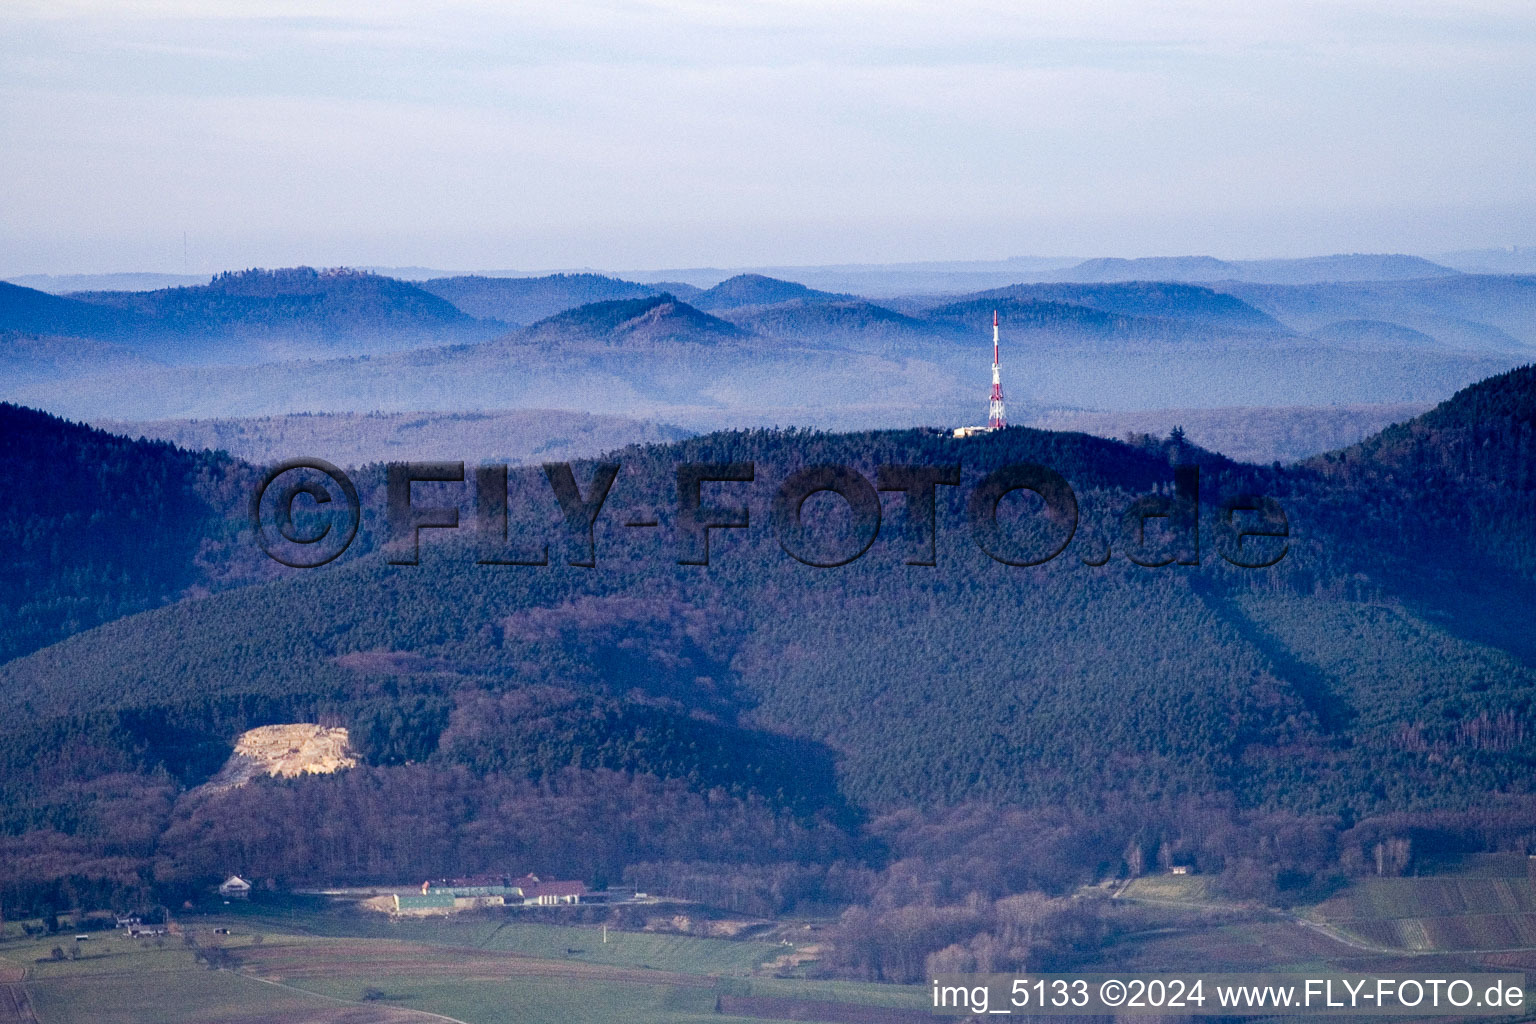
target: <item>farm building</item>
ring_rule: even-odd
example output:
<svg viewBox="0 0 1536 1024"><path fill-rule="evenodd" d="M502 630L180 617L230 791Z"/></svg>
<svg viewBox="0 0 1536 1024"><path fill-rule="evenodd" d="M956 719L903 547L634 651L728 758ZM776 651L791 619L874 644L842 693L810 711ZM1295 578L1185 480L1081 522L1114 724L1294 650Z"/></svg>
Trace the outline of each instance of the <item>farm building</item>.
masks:
<svg viewBox="0 0 1536 1024"><path fill-rule="evenodd" d="M546 905L579 904L586 888L580 881L552 881L538 881L522 886L524 905Z"/></svg>
<svg viewBox="0 0 1536 1024"><path fill-rule="evenodd" d="M451 893L443 892L414 896L394 895L394 913L403 916L425 916L451 913L458 909L455 898Z"/></svg>
<svg viewBox="0 0 1536 1024"><path fill-rule="evenodd" d="M514 904L522 901L521 893L514 888L504 887L476 886L477 887L432 888L419 895L394 895L393 900L393 913L402 916L423 916L449 913L482 907L505 906L510 899Z"/></svg>
<svg viewBox="0 0 1536 1024"><path fill-rule="evenodd" d="M547 906L579 904L586 893L586 886L580 881L546 880L530 874L514 880L511 884L498 883L474 884L434 884L430 881L422 883L419 895L394 895L375 909L387 910L398 916L419 916L448 914L473 908L508 906Z"/></svg>
<svg viewBox="0 0 1536 1024"><path fill-rule="evenodd" d="M235 898L244 899L249 897L252 887L250 883L237 875L230 875L218 888L219 894L227 898Z"/></svg>
<svg viewBox="0 0 1536 1024"><path fill-rule="evenodd" d="M522 890L515 886L495 885L477 885L475 886L452 886L441 889L433 889L432 892L445 892L450 893L457 898L484 898L499 897L504 900L508 898L521 898L523 894Z"/></svg>

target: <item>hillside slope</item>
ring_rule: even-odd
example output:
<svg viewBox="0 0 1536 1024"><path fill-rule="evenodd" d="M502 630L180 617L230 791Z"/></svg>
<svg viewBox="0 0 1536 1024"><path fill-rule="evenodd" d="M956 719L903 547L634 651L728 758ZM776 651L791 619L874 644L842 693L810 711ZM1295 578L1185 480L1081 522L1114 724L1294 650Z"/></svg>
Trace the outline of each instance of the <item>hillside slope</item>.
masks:
<svg viewBox="0 0 1536 1024"><path fill-rule="evenodd" d="M149 327L146 319L130 311L64 297L0 281L0 331L32 335L68 336L115 339Z"/></svg>
<svg viewBox="0 0 1536 1024"><path fill-rule="evenodd" d="M132 318L135 347L164 360L187 363L243 362L331 353L387 351L426 344L483 339L494 333L498 325L482 323L441 298L408 283L361 271L301 267L276 270L250 270L218 274L207 285L138 292L80 292L69 297L109 315Z"/></svg>
<svg viewBox="0 0 1536 1024"><path fill-rule="evenodd" d="M165 603L212 581L205 560L221 561L216 549L231 542L225 524L229 499L247 479L231 460L183 451L163 442L134 441L8 404L0 404L0 474L8 482L0 499L0 542L7 554L0 576L0 661L7 660L103 622Z"/></svg>
<svg viewBox="0 0 1536 1024"><path fill-rule="evenodd" d="M1071 284L1015 285L956 298L947 303L999 300L1039 301L1071 304L1107 312L1133 316L1168 318L1247 331L1255 330L1285 332L1286 328L1271 316L1230 295L1200 286L1180 283L1139 281L1107 284Z"/></svg>
<svg viewBox="0 0 1536 1024"><path fill-rule="evenodd" d="M429 279L418 283L421 289L446 300L470 316L501 321L509 325L526 325L579 306L594 302L648 297L658 294L662 289L596 274L584 273L522 278L501 278L474 276Z"/></svg>
<svg viewBox="0 0 1536 1024"><path fill-rule="evenodd" d="M713 345L721 341L748 337L747 332L726 321L710 315L689 304L665 293L641 298L591 303L550 317L500 342L539 347L553 345L566 346L572 343L591 342L634 350L677 343Z"/></svg>
<svg viewBox="0 0 1536 1024"><path fill-rule="evenodd" d="M988 887L1113 872L1128 847L1184 849L1232 884L1281 886L1285 871L1316 879L1369 862L1373 842L1508 845L1536 826L1536 740L1521 725L1536 708L1536 651L1529 650L1528 608L1536 597L1529 459L1536 372L1528 368L1472 387L1425 416L1297 468L1241 467L1174 437L1125 443L1019 428L961 441L935 430L846 434L744 430L629 449L594 535L597 569L577 568L587 537L564 529L541 472L512 473L508 547L548 541L548 566L480 565L466 487L456 488L464 528L425 539L417 567L381 561L378 474L365 472L363 553L347 562L117 620L0 666L0 700L22 710L0 729L9 891L40 900L61 873L104 886L196 886L237 862L268 878L330 884L553 863L595 879L642 868L674 878L776 879L830 899L882 858L878 835L1002 875ZM879 536L864 556L840 568L816 569L787 557L770 511L775 488L793 468L823 463L963 465L963 486L938 489L935 566L908 564L927 550L900 496L889 495ZM1080 520L1062 556L1034 569L1001 564L982 554L965 523L966 495L986 471L1026 461L1056 468L1076 491ZM348 729L361 763L343 774L254 782L223 794L190 792L217 772L239 734L261 725L298 723ZM753 482L707 485L706 501L749 506L749 527L712 532L709 566L680 565L674 514L678 462L754 462ZM1126 532L1119 515L1135 497L1171 488L1174 465L1199 464L1203 524L1199 564L1144 567L1124 557L1192 556L1189 540ZM1216 509L1237 492L1275 496L1289 521L1286 558L1271 569L1232 569ZM1031 552L1061 541L1065 527L1012 497L999 508L1007 537ZM814 551L845 550L850 524L825 495L806 503ZM1011 806L1051 825L997 847L987 822ZM327 821L325 844L284 822ZM1258 537L1244 551L1276 550Z"/></svg>
<svg viewBox="0 0 1536 1024"><path fill-rule="evenodd" d="M300 455L314 455L341 466L403 460L526 463L595 457L605 451L636 442L677 440L688 432L666 425L614 416L541 409L453 413L422 411L399 413L306 413L287 416L148 421L97 421L94 425L113 433L168 441L182 448L220 450L245 461L267 465Z"/></svg>
<svg viewBox="0 0 1536 1024"><path fill-rule="evenodd" d="M792 301L804 302L809 300L848 299L853 296L838 295L810 288L799 283L777 279L759 274L741 274L727 279L688 300L697 308L712 312L754 306L770 305Z"/></svg>

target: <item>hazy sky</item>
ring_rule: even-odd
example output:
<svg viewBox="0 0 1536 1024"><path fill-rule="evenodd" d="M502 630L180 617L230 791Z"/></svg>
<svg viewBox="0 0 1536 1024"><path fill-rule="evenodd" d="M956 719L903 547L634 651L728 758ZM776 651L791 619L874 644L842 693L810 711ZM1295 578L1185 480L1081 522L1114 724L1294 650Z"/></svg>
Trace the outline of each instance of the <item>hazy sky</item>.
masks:
<svg viewBox="0 0 1536 1024"><path fill-rule="evenodd" d="M1528 1L1248 3L1231 0L1000 2L398 2L2 0L0 21L0 273L183 269L183 233L191 272L246 265L419 264L450 268L648 267L996 258L1014 255L1295 255L1342 251L1427 251L1536 242L1536 5Z"/></svg>

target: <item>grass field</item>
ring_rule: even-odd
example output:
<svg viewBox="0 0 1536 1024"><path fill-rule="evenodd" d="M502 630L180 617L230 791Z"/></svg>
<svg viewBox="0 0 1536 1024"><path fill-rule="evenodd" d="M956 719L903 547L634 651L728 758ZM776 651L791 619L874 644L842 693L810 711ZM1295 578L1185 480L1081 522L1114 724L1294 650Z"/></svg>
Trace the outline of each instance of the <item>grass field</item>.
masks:
<svg viewBox="0 0 1536 1024"><path fill-rule="evenodd" d="M219 945L226 969L212 970L173 934L160 942L129 939L124 932L98 932L78 945L70 935L0 941L0 967L26 995L39 1024L423 1024L433 1021L468 1024L698 1024L769 1017L835 1022L910 1021L927 1012L924 988L771 977L763 966L795 948L780 942L705 938L658 932L609 930L607 944L598 926L545 924L501 912L395 922L381 916L317 900L273 899L180 918L202 946ZM1455 865L1455 872L1420 878L1362 879L1305 913L1332 934L1272 910L1223 904L1202 876L1155 875L1125 885L1119 895L1137 904L1142 925L1075 969L1123 971L1368 969L1414 962L1471 968L1482 950L1536 948L1536 889L1523 874L1524 861L1505 858ZM1379 948L1379 953L1339 939L1339 935ZM65 960L50 958L54 945L66 950Z"/></svg>
<svg viewBox="0 0 1536 1024"><path fill-rule="evenodd" d="M1119 898L1178 904L1203 905L1209 904L1211 897L1207 879L1199 875L1181 875L1159 874L1138 877L1126 884L1119 892Z"/></svg>
<svg viewBox="0 0 1536 1024"><path fill-rule="evenodd" d="M572 928L509 922L487 937L483 947L545 957L566 957L568 950L580 950L579 954L569 954L594 963L637 966L686 973L705 974L746 975L787 950L779 943L722 940L665 934L609 931L606 944L598 927Z"/></svg>
<svg viewBox="0 0 1536 1024"><path fill-rule="evenodd" d="M923 1009L924 990L891 986L749 977L757 968L793 948L777 942L739 941L609 929L607 944L599 927L544 925L492 915L392 923L375 915L312 904L278 904L181 919L203 945L219 945L233 957L233 969L212 970L173 934L157 945L116 932L94 932L89 942L77 944L67 935L0 942L0 967L25 978L25 989L39 1024L194 1024L361 1024L424 1024L437 1019L475 1024L585 1022L596 1024L652 1024L748 1020L716 1012L718 997L760 1007L765 1002L805 1020L864 1020L871 1013L909 1014ZM66 949L66 959L52 960L53 946Z"/></svg>
<svg viewBox="0 0 1536 1024"><path fill-rule="evenodd" d="M27 988L35 1013L43 1024L135 1024L151 1021L167 1024L202 1024L265 1017L273 1021L298 1020L332 1009L334 1005L323 999L265 985L231 972L189 969L151 974L87 975L28 982Z"/></svg>
<svg viewBox="0 0 1536 1024"><path fill-rule="evenodd" d="M534 956L707 975L746 975L788 950L778 942L728 940L662 933L609 930L606 944L598 925L564 926L509 920L503 914L466 914L447 917L392 921L382 915L324 908L315 912L263 912L254 906L229 917L239 931L251 930L325 937L361 937L407 941L431 945L503 951Z"/></svg>

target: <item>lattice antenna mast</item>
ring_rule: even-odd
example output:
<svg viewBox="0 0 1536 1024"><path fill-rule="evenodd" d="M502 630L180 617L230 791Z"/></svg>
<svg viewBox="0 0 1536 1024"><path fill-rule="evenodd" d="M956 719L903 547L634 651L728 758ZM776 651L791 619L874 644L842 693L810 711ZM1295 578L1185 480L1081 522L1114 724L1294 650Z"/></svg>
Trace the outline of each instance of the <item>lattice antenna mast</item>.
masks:
<svg viewBox="0 0 1536 1024"><path fill-rule="evenodd" d="M992 366L992 386L989 405L988 427L992 430L1002 429L1007 426L1004 399L1000 381L999 346L999 324L997 311L994 309L993 337L994 347L994 358Z"/></svg>

